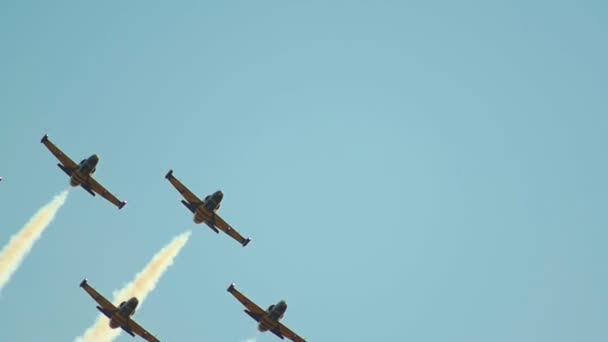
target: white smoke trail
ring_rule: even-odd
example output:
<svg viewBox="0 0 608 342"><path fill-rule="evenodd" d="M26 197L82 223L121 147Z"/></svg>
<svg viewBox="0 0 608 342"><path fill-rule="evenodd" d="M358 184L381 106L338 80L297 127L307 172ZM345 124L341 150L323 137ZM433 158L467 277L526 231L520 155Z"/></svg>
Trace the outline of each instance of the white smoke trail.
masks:
<svg viewBox="0 0 608 342"><path fill-rule="evenodd" d="M256 331L255 335L251 337L247 338L241 341L244 342L256 342L258 337L259 337L260 333L259 331Z"/></svg>
<svg viewBox="0 0 608 342"><path fill-rule="evenodd" d="M25 257L31 250L34 244L41 236L45 229L51 222L60 208L64 203L67 197L68 192L67 190L54 197L52 201L40 209L19 232L12 236L8 243L0 252L0 291L8 282L13 274L19 267Z"/></svg>
<svg viewBox="0 0 608 342"><path fill-rule="evenodd" d="M138 309L140 309L143 302L151 291L153 290L163 274L173 263L174 259L179 253L189 239L191 232L189 231L181 234L172 240L170 244L161 249L145 267L142 271L137 274L134 279L120 290L114 291L112 302L116 304L127 300L132 297L137 297L139 301ZM94 324L86 330L84 334L76 338L76 342L89 342L112 341L119 335L122 329L111 329L108 325L108 318L100 314Z"/></svg>

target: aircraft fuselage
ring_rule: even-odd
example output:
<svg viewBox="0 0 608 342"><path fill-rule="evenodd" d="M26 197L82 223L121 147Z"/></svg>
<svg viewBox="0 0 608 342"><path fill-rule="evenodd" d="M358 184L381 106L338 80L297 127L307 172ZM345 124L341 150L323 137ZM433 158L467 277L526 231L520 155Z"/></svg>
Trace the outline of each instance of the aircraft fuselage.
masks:
<svg viewBox="0 0 608 342"><path fill-rule="evenodd" d="M284 315L287 309L287 303L284 301L280 301L276 304L273 304L266 310L267 314L262 317L259 322L258 329L259 331L263 332L273 328L276 325L272 322L278 322Z"/></svg>
<svg viewBox="0 0 608 342"><path fill-rule="evenodd" d="M137 297L133 297L126 301L122 302L118 307L118 312L124 320L128 319L129 317L133 315L139 303ZM121 321L112 317L110 320L109 325L113 330L122 326Z"/></svg>
<svg viewBox="0 0 608 342"><path fill-rule="evenodd" d="M95 154L94 154L89 157L90 158L84 159L80 162L76 171L71 174L70 181L70 185L74 187L78 186L84 182L95 172L97 165L99 161L99 157Z"/></svg>
<svg viewBox="0 0 608 342"><path fill-rule="evenodd" d="M208 211L213 212L217 211L223 198L223 192L219 190L208 196L203 200L203 205ZM198 224L206 221L210 217L206 213L196 210L194 217L194 222Z"/></svg>

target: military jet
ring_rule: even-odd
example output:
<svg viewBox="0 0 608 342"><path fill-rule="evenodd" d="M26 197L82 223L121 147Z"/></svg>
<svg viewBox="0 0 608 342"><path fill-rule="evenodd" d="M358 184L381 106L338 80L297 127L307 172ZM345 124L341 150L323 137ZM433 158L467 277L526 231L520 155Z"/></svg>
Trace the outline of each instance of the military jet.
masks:
<svg viewBox="0 0 608 342"><path fill-rule="evenodd" d="M287 308L286 302L282 300L275 304L269 306L267 310L264 310L258 306L237 290L234 283L232 283L227 290L229 292L247 308L243 311L259 323L258 328L259 331L264 332L269 330L281 339L287 338L295 342L306 342L304 339L279 322L279 321L284 315Z"/></svg>
<svg viewBox="0 0 608 342"><path fill-rule="evenodd" d="M220 206L223 196L222 191L217 191L210 195L206 196L204 200L201 200L176 178L173 175L173 170L169 170L165 177L177 190L185 199L180 202L195 215L193 219L196 224L204 223L215 232L219 234L220 229L244 246L245 246L252 240L249 238L245 238L227 223L216 213Z"/></svg>
<svg viewBox="0 0 608 342"><path fill-rule="evenodd" d="M137 298L133 297L126 301L121 302L118 307L115 306L88 284L87 279L84 279L79 285L99 304L96 308L102 313L110 319L109 324L111 329L121 328L133 337L137 334L149 342L161 342L131 318L135 311L139 303Z"/></svg>
<svg viewBox="0 0 608 342"><path fill-rule="evenodd" d="M60 162L56 165L70 177L70 185L74 187L81 185L80 186L93 196L97 193L115 205L120 209L124 207L127 203L127 201L121 201L108 191L93 178L99 159L98 155L94 154L77 164L73 161L48 139L48 135L45 134L41 140L41 144L42 142Z"/></svg>

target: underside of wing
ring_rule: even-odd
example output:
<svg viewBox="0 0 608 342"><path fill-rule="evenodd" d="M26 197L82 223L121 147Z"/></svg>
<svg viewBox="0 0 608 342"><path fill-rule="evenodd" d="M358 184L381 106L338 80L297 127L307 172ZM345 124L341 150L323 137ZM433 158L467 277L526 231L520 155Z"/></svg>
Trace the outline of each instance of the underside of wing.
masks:
<svg viewBox="0 0 608 342"><path fill-rule="evenodd" d="M141 326L138 323L131 319L128 320L128 325L131 331L136 334L140 336L146 340L152 342L160 342L158 339Z"/></svg>
<svg viewBox="0 0 608 342"><path fill-rule="evenodd" d="M281 334L281 332L278 327L276 328L270 330L270 331L280 338L282 339L286 338Z"/></svg>
<svg viewBox="0 0 608 342"><path fill-rule="evenodd" d="M95 307L101 312L101 313L107 317L107 318L112 319L113 316L116 311L110 310L103 307L99 305Z"/></svg>
<svg viewBox="0 0 608 342"><path fill-rule="evenodd" d="M66 169L72 170L78 168L77 164L66 155L55 145L49 140L47 134L41 139L41 143L43 143L50 151L61 163Z"/></svg>
<svg viewBox="0 0 608 342"><path fill-rule="evenodd" d="M86 183L82 184L83 188L88 191L97 193L116 206L120 209L126 205L127 201L120 201L117 197L107 190L99 183L93 178L89 177Z"/></svg>
<svg viewBox="0 0 608 342"><path fill-rule="evenodd" d="M81 183L81 187L91 195L94 197L96 196L96 194L90 187L87 183L83 183L82 185Z"/></svg>
<svg viewBox="0 0 608 342"><path fill-rule="evenodd" d="M135 337L135 333L132 330L128 325L122 325L121 328L130 335L134 337Z"/></svg>
<svg viewBox="0 0 608 342"><path fill-rule="evenodd" d="M255 313L250 311L246 309L245 308L244 312L257 322L259 322L263 317L263 315L259 313Z"/></svg>
<svg viewBox="0 0 608 342"><path fill-rule="evenodd" d="M165 178L169 180L169 181L183 197L190 205L194 208L203 202L193 193L182 183L178 179L173 176L173 170L171 170L166 174Z"/></svg>
<svg viewBox="0 0 608 342"><path fill-rule="evenodd" d="M99 304L101 312L108 316L108 312L110 315L118 309L109 301L105 297L99 293L92 287L88 283L85 278L80 284L80 288L81 287Z"/></svg>
<svg viewBox="0 0 608 342"><path fill-rule="evenodd" d="M245 238L237 231L233 228L218 215L215 213L213 215L211 224L223 231L238 242L243 246L245 246L250 242L250 238Z"/></svg>
<svg viewBox="0 0 608 342"><path fill-rule="evenodd" d="M280 337L281 335L295 342L306 342L305 340L285 326L282 323L278 322L278 327L272 332L278 335ZM278 329L278 334L274 331Z"/></svg>
<svg viewBox="0 0 608 342"><path fill-rule="evenodd" d="M230 293L240 302L247 308L246 313L259 322L260 317L258 316L264 315L265 311L249 299L239 291L235 287L233 283L228 287L227 291Z"/></svg>

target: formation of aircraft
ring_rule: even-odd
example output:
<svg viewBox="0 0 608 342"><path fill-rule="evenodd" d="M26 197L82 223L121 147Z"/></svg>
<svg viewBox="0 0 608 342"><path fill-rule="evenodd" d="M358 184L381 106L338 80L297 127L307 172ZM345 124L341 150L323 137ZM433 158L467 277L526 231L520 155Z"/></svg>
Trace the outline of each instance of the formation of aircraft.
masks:
<svg viewBox="0 0 608 342"><path fill-rule="evenodd" d="M245 238L218 215L217 212L223 198L223 192L219 190L207 196L202 200L189 190L186 186L173 176L173 170L169 170L165 177L183 197L182 204L194 215L193 219L196 224L204 223L211 229L217 233L221 230L238 242L244 247L250 242L251 238ZM95 153L77 164L48 139L48 135L45 134L41 141L59 161L58 167L70 177L70 185L74 187L79 186L94 196L99 194L120 209L126 205L127 201L121 201L93 178L100 158ZM148 341L155 342L160 342L157 338L132 319L139 302L136 296L124 301L117 306L113 304L88 284L86 277L79 285L99 304L95 307L109 319L109 327L113 329L121 328L133 337L137 335ZM280 322L283 317L287 308L286 302L282 300L264 310L258 306L235 288L234 282L227 289L232 295L246 307L245 312L257 322L259 331L270 331L282 339L287 338L295 342L307 342Z"/></svg>
<svg viewBox="0 0 608 342"><path fill-rule="evenodd" d="M138 299L134 297L122 302L116 307L102 295L89 285L85 277L79 285L99 304L96 308L109 319L109 325L111 329L121 328L132 336L138 335L150 342L160 342L160 341L131 318L135 311L139 303Z"/></svg>
<svg viewBox="0 0 608 342"><path fill-rule="evenodd" d="M295 342L306 342L305 340L278 321L284 317L284 315L287 309L287 303L282 300L275 304L270 305L265 311L236 289L233 282L226 290L247 308L243 311L247 314L257 322L258 322L258 330L261 332L270 331L283 340L286 337Z"/></svg>
<svg viewBox="0 0 608 342"><path fill-rule="evenodd" d="M115 196L107 190L92 177L95 172L99 161L99 156L94 154L83 160L77 164L65 154L55 145L48 139L48 135L45 134L41 140L41 141L60 162L56 165L70 177L70 185L74 187L80 186L93 196L97 193L116 206L120 209L124 207L127 203L126 201L121 201Z"/></svg>
<svg viewBox="0 0 608 342"><path fill-rule="evenodd" d="M206 196L204 200L200 199L194 194L182 183L178 179L173 176L173 170L169 170L165 177L177 190L181 194L185 200L180 201L194 216L193 220L196 224L205 223L211 229L217 233L221 230L238 242L244 247L252 240L249 238L245 238L227 223L217 214L217 210L220 208L220 204L223 198L223 192L218 190L212 194Z"/></svg>

